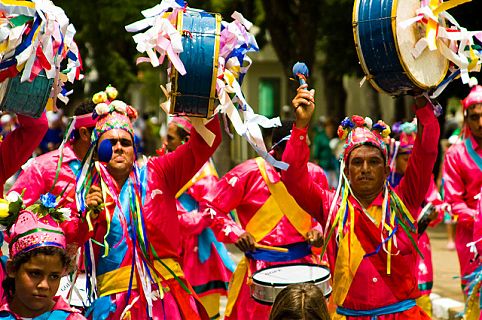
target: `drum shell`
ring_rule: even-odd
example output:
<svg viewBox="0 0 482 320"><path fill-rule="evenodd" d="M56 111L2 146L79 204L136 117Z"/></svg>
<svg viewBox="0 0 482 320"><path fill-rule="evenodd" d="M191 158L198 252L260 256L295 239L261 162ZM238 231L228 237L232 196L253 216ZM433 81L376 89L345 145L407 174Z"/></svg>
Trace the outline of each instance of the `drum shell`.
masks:
<svg viewBox="0 0 482 320"><path fill-rule="evenodd" d="M220 42L220 34L222 17L218 14L211 14L188 9L186 12L179 12L177 23L177 29L182 35L183 52L180 54L180 58L183 63L186 70L186 75L181 75L172 67L171 79L172 85L170 114L181 114L190 116L207 118L211 117L215 109L216 89L216 82Z"/></svg>
<svg viewBox="0 0 482 320"><path fill-rule="evenodd" d="M254 273L252 281L250 288L253 299L259 303L267 305L272 305L280 291L281 291L289 285L296 283L313 283L320 288L324 295L327 299L331 294L332 290L330 283L331 277L328 268L319 265L303 264L295 264L298 265L308 266L314 268L322 268L328 271L326 276L320 279L313 279L309 281L298 282L281 284L282 283L268 283L261 281L255 279L256 273L262 271L266 271L271 269L275 269L294 266L292 263L287 265L278 265L270 267L265 268Z"/></svg>
<svg viewBox="0 0 482 320"><path fill-rule="evenodd" d="M397 38L397 7L400 0L355 0L353 12L353 30L356 48L360 63L368 81L377 91L391 95L396 96L408 93L414 89L421 89L425 91L436 87L444 78L448 69L448 60L444 59L443 65L438 71L435 67L435 77L438 79L427 82L417 78L410 70L410 66L404 60L398 44L400 39ZM403 32L409 33L413 30L408 29Z"/></svg>
<svg viewBox="0 0 482 320"><path fill-rule="evenodd" d="M0 109L3 110L36 118L39 118L44 110L51 91L54 79L48 79L43 70L32 82L26 81L21 83L21 73L15 77L6 80L0 84Z"/></svg>

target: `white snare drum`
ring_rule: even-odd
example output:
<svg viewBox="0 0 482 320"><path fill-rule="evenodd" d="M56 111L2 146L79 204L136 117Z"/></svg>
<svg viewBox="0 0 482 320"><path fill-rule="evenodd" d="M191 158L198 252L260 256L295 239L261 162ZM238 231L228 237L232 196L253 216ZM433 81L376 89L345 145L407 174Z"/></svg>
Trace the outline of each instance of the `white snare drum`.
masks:
<svg viewBox="0 0 482 320"><path fill-rule="evenodd" d="M321 289L325 297L328 297L331 293L332 289L330 285L331 276L329 270L325 267L317 265L307 264L294 264L290 265L279 265L266 268L258 271L254 273L252 278L253 282L251 286L251 296L259 303L271 305L280 291L290 284L309 283L313 283Z"/></svg>
<svg viewBox="0 0 482 320"><path fill-rule="evenodd" d="M71 283L68 276L62 276L59 288L57 294L63 297L71 306L78 307L87 307L90 305L87 298L86 283L86 277L84 273L78 275L75 283L74 288L71 293ZM68 297L70 292L70 299L69 297Z"/></svg>

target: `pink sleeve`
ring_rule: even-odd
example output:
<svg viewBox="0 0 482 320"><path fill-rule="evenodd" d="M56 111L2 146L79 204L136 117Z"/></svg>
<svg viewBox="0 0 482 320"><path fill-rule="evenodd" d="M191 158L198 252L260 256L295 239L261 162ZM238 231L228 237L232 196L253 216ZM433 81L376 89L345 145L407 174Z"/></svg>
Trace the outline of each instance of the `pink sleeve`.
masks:
<svg viewBox="0 0 482 320"><path fill-rule="evenodd" d="M281 173L282 179L289 192L295 199L300 206L319 221L324 224L328 211L329 213L327 190L318 185L309 174L307 165L310 153L306 141L307 129L300 129L293 125L291 137L287 144L286 148L283 154L283 160L289 164L289 168Z"/></svg>
<svg viewBox="0 0 482 320"><path fill-rule="evenodd" d="M19 176L10 190L20 193L24 192L23 200L25 205L28 206L35 203L39 199L41 194L46 192L43 190L48 190L46 184L48 180L45 176L47 173L41 171L41 167L39 163L37 158L34 158L29 165Z"/></svg>
<svg viewBox="0 0 482 320"><path fill-rule="evenodd" d="M232 243L236 242L239 236L246 231L232 219L228 216L232 210L236 209L243 199L246 180L242 174L245 173L243 169L244 163L234 168L223 177L216 184L208 193L205 198L207 207L207 211L213 210L215 214L214 220L211 226L219 241L228 243Z"/></svg>
<svg viewBox="0 0 482 320"><path fill-rule="evenodd" d="M434 114L431 106L428 104L415 112L419 123L419 128L412 153L409 158L406 171L399 185L396 189L404 203L412 214L418 212L421 205L429 188L433 169L438 153L438 143L440 132L438 121Z"/></svg>
<svg viewBox="0 0 482 320"><path fill-rule="evenodd" d="M19 122L19 127L10 133L0 145L0 181L2 188L5 181L11 176L31 157L34 150L40 143L48 129L48 124L45 111L40 118L36 119L21 115L17 115Z"/></svg>
<svg viewBox="0 0 482 320"><path fill-rule="evenodd" d="M210 157L219 145L221 141L221 131L217 114L210 122L206 124L207 129L216 136L212 146L209 146L201 136L195 131L194 129L188 142L178 147L175 151L160 157L151 158L154 172L165 180L169 188L168 192L171 192L173 196L191 179Z"/></svg>
<svg viewBox="0 0 482 320"><path fill-rule="evenodd" d="M444 188L444 193L445 201L450 204L452 214L457 217L458 221L473 221L476 211L468 207L464 199L465 191L466 187L461 177L462 177L458 163L461 161L459 154L455 152L450 152L454 150L451 146L446 154L443 168Z"/></svg>
<svg viewBox="0 0 482 320"><path fill-rule="evenodd" d="M477 215L476 213L474 220L474 224L473 241L477 241L480 240L480 241L476 243L477 250L480 256L481 253L482 255L482 187L479 194L478 207Z"/></svg>

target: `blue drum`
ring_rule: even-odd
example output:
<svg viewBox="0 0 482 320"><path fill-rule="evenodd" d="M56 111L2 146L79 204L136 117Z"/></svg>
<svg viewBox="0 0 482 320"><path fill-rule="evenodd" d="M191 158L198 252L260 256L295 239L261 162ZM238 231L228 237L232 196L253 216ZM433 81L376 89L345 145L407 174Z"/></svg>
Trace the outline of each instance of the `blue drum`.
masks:
<svg viewBox="0 0 482 320"><path fill-rule="evenodd" d="M216 88L216 82L218 63L218 58L220 43L220 34L222 17L218 14L213 14L191 9L179 13L177 23L177 28L183 36L182 40L183 48L180 58L183 63L187 73L183 77L172 67L171 80L172 85L171 94L171 114L181 114L190 116L208 118L213 114L215 108Z"/></svg>
<svg viewBox="0 0 482 320"><path fill-rule="evenodd" d="M419 88L425 91L434 88L444 79L450 62L436 50L432 51L426 49L415 59L411 52L418 40L424 36L424 26L417 23L405 29L398 26L400 22L416 16L416 11L420 6L420 0L355 0L353 14L353 28L356 50L363 70L367 79L376 90L394 96L406 94L414 89Z"/></svg>
<svg viewBox="0 0 482 320"><path fill-rule="evenodd" d="M32 82L26 81L21 83L21 73L16 76L17 77L7 79L0 84L0 109L3 110L29 116L35 118L39 118L44 110L51 92L54 79L48 79L43 70Z"/></svg>

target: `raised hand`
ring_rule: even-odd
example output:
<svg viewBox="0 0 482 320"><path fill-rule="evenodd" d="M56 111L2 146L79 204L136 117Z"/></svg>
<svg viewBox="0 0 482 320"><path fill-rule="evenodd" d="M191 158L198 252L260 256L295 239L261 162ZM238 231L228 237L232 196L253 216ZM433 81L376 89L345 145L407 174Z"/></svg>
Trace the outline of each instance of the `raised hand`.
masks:
<svg viewBox="0 0 482 320"><path fill-rule="evenodd" d="M302 84L297 90L297 94L292 101L292 106L294 109L296 120L296 127L303 128L307 127L310 122L315 108L314 97L314 93L315 93L314 89L307 91L308 84Z"/></svg>

